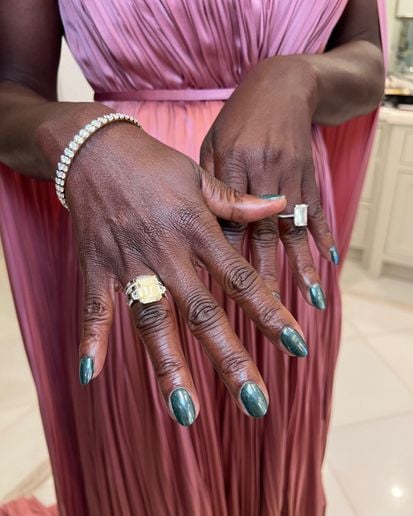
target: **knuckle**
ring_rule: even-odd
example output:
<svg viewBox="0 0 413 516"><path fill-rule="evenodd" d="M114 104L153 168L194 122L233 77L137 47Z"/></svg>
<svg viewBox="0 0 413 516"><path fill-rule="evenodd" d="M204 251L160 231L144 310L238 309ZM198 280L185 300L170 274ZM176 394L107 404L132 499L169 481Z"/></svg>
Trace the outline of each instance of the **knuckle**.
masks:
<svg viewBox="0 0 413 516"><path fill-rule="evenodd" d="M282 149L275 147L266 147L259 149L250 149L248 152L248 175L251 182L262 182L263 173L267 178L269 174L273 174L274 166L281 161L283 154Z"/></svg>
<svg viewBox="0 0 413 516"><path fill-rule="evenodd" d="M317 221L324 221L325 219L324 212L323 208L319 199L316 200L309 204L309 209L308 207L309 215L310 217Z"/></svg>
<svg viewBox="0 0 413 516"><path fill-rule="evenodd" d="M291 150L286 150L282 155L280 160L283 166L288 170L295 170L302 169L304 165L304 157L298 153Z"/></svg>
<svg viewBox="0 0 413 516"><path fill-rule="evenodd" d="M222 376L227 377L236 375L243 371L247 366L250 360L248 356L244 353L240 351L232 351L222 358L219 365Z"/></svg>
<svg viewBox="0 0 413 516"><path fill-rule="evenodd" d="M215 326L223 316L222 310L215 301L201 294L195 294L188 299L187 319L190 330L195 333Z"/></svg>
<svg viewBox="0 0 413 516"><path fill-rule="evenodd" d="M163 378L167 377L176 376L181 372L184 367L182 361L177 358L173 357L166 357L162 358L155 363L154 366L155 373L158 378Z"/></svg>
<svg viewBox="0 0 413 516"><path fill-rule="evenodd" d="M303 166L306 170L311 171L310 176L310 177L314 178L314 162L313 157L311 152L309 152L303 154L301 160Z"/></svg>
<svg viewBox="0 0 413 516"><path fill-rule="evenodd" d="M274 164L279 162L283 157L284 153L282 147L273 146L272 147L266 148L264 149L262 158L264 162L264 166L265 165L273 166Z"/></svg>
<svg viewBox="0 0 413 516"><path fill-rule="evenodd" d="M264 219L258 223L254 224L251 233L251 239L259 244L265 244L267 243L273 245L278 235L277 225L274 219Z"/></svg>
<svg viewBox="0 0 413 516"><path fill-rule="evenodd" d="M155 304L140 305L140 310L135 319L135 323L138 330L142 337L150 333L162 331L170 325L171 315L170 309L162 304L158 303L153 303Z"/></svg>
<svg viewBox="0 0 413 516"><path fill-rule="evenodd" d="M301 264L300 268L300 272L303 276L310 277L317 275L317 271L313 263L309 258Z"/></svg>
<svg viewBox="0 0 413 516"><path fill-rule="evenodd" d="M110 308L107 302L104 297L96 294L92 296L88 297L85 307L84 313L85 323L102 323L107 322L110 316Z"/></svg>
<svg viewBox="0 0 413 516"><path fill-rule="evenodd" d="M252 289L257 281L258 276L252 267L232 261L231 261L224 265L224 282L229 290L233 292L243 293Z"/></svg>
<svg viewBox="0 0 413 516"><path fill-rule="evenodd" d="M280 316L281 308L279 305L278 307L272 308L267 308L262 311L261 319L262 323L265 328L273 328L276 323L276 322L280 320Z"/></svg>
<svg viewBox="0 0 413 516"><path fill-rule="evenodd" d="M235 147L224 151L221 155L221 160L224 165L229 168L238 169L243 170L248 161L247 157L249 155L247 150L241 147Z"/></svg>
<svg viewBox="0 0 413 516"><path fill-rule="evenodd" d="M115 227L119 230L128 228L130 219L125 209L121 207L118 207L105 216L106 225L110 226Z"/></svg>
<svg viewBox="0 0 413 516"><path fill-rule="evenodd" d="M247 226L248 225L235 222L229 221L223 219L219 219L219 223L221 227L225 234L229 236L230 235L233 237L242 237L246 230Z"/></svg>
<svg viewBox="0 0 413 516"><path fill-rule="evenodd" d="M298 227L294 225L289 222L285 222L285 227L282 232L283 241L291 245L295 245L302 244L304 240L306 242L307 232L306 228Z"/></svg>

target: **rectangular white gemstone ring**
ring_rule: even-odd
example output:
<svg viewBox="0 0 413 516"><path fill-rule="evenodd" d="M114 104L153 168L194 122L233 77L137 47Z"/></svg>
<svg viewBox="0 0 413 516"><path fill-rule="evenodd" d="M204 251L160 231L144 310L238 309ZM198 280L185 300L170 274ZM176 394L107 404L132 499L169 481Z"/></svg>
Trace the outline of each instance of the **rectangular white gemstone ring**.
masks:
<svg viewBox="0 0 413 516"><path fill-rule="evenodd" d="M308 218L307 213L308 209L308 205L304 204L299 204L294 206L294 214L279 214L277 218L285 219L292 218L296 227L307 227Z"/></svg>
<svg viewBox="0 0 413 516"><path fill-rule="evenodd" d="M294 224L295 226L300 227L307 226L307 218L308 205L304 204L299 204L294 206Z"/></svg>

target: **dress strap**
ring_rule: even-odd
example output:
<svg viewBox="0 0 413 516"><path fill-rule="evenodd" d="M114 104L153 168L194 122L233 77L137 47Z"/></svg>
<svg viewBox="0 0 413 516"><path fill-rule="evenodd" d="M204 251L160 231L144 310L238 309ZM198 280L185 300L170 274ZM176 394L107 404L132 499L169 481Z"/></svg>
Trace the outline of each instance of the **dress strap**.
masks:
<svg viewBox="0 0 413 516"><path fill-rule="evenodd" d="M95 92L94 97L94 101L152 101L156 102L163 101L177 102L202 101L227 100L231 95L235 88L219 88L215 89L179 89L147 90L141 90L125 92Z"/></svg>

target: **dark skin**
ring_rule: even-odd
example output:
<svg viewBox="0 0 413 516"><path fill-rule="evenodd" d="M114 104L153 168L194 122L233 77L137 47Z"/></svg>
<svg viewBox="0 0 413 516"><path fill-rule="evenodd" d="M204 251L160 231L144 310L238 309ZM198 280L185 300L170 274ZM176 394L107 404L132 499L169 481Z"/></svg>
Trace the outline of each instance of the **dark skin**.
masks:
<svg viewBox="0 0 413 516"><path fill-rule="evenodd" d="M334 240L325 217L315 179L311 142L311 123L335 125L373 110L381 100L384 86L384 73L376 1L350 0L348 5L330 40L327 53L321 55L275 56L262 61L249 72L237 90L225 104L204 140L201 152L201 165L219 179L241 192L247 192L257 195L275 191L285 195L288 201L285 213L293 213L295 204L308 204L309 229L322 256L331 261L330 249L334 246ZM308 244L306 228L297 228L291 219L272 217L249 225L253 266L261 273L271 291L279 292L276 265L278 240L282 240L298 285L307 301L311 303L309 286L322 283L316 269ZM247 227L232 223L223 225L226 235L237 249L241 250Z"/></svg>
<svg viewBox="0 0 413 516"><path fill-rule="evenodd" d="M112 124L93 136L75 157L67 183L66 194L78 241L80 260L86 287L84 333L79 354L95 358L95 378L103 367L112 317L115 291L137 275L157 273L166 286L240 408L247 413L240 399L240 388L247 381L257 383L268 400L268 393L258 370L230 326L225 314L199 280L194 268L200 259L229 295L235 299L270 341L286 352L279 339L280 331L287 325L302 333L298 324L272 292L279 290L273 265L278 232L274 216L302 200L310 205L310 228L323 255L328 258L327 250L333 241L318 201L310 150L310 122L336 123L371 110L378 104L383 88L383 70L375 1L351 0L329 43L333 50L321 56L272 57L258 64L247 76L216 120L204 143L202 164L224 182L217 181L185 156L159 142L144 132L125 123ZM7 6L0 5L0 147L0 161L24 174L43 179L53 179L55 165L62 150L78 130L92 119L111 110L98 103L56 103L56 79L62 30L56 3L52 0L16 0ZM168 300L150 305L135 304L132 309L138 331L151 357L166 404L174 387L184 387L191 394L198 415L199 401L179 343L178 333ZM319 279L309 253L304 232L293 229L287 221L280 230L300 286L307 297L307 286ZM243 228L252 223L254 262L261 275L246 262L226 240L216 221L216 217L234 222L241 231L227 232L231 242L240 242ZM286 193L288 200L262 201L255 194ZM302 85L297 89L291 94L293 83Z"/></svg>

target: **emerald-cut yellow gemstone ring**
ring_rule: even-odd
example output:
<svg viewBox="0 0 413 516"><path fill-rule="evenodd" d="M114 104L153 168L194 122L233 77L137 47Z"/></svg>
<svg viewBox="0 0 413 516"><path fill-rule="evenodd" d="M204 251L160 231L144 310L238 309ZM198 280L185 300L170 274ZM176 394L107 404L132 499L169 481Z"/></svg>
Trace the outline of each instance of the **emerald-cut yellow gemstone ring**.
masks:
<svg viewBox="0 0 413 516"><path fill-rule="evenodd" d="M164 286L156 275L141 275L128 282L124 290L129 307L130 307L137 301L143 304L147 304L159 301L166 292L166 287Z"/></svg>

